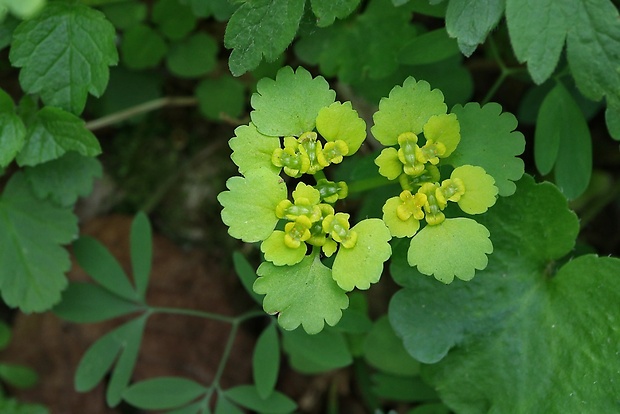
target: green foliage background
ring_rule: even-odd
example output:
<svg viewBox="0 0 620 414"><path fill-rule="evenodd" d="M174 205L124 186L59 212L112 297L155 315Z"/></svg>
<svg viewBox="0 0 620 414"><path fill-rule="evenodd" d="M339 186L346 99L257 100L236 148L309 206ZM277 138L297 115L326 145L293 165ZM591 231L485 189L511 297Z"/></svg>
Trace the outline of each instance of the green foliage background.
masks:
<svg viewBox="0 0 620 414"><path fill-rule="evenodd" d="M299 403L277 390L283 352L289 368L310 375L346 369L367 412L446 413L518 412L530 413L616 412L620 393L619 223L620 57L620 21L617 4L609 0L247 0L0 0L0 290L8 322L15 312L52 312L74 323L92 323L123 316L132 317L93 343L75 373L75 390L85 393L105 381L107 405L117 407L123 401L139 409L184 413L295 412ZM366 291L345 292L334 285L331 269L355 269L358 256L325 264L308 255L295 270L258 262L258 249L234 243L221 227L210 236L192 240L190 229L221 219L216 193L226 208L221 218L230 225L229 234L251 244L265 239L279 222L272 209L286 195L286 186L267 172L250 173L279 146L279 139L263 140L260 148L250 147L266 134L279 137L312 129L306 117L335 100L350 101L376 138L408 117L388 112L412 103L392 89L410 76L442 91L448 110L459 118L462 142L446 162L451 168L471 164L483 167L494 178L501 198L477 220L491 235L446 240L454 249L424 248L443 235L426 232L411 251L404 240L391 240L392 257L380 283L389 293L387 299ZM152 259L150 217L158 217L158 230L210 249L237 250L230 262L257 306L233 318L202 310L164 309L149 304L147 293ZM132 374L139 356L143 331L151 316L158 313L205 317L232 327L215 379L207 384L194 378L160 377L133 383ZM131 277L98 241L80 236L76 203L93 191L93 182L105 175L125 194L111 209L136 215L131 232ZM352 215L377 225L384 201L395 193L372 161L383 147L371 138L334 175L350 184L346 207ZM236 335L247 320L262 320L252 358L253 382L224 389L219 383ZM245 178L236 177L233 163L219 162L198 188L214 188L196 214L177 201L177 185L222 148L231 137L232 159ZM14 387L33 386L35 373L9 361L0 363L0 380ZM272 80L283 66L307 68L303 93L293 94L294 75L281 81L291 87L279 89ZM23 403L2 392L0 410L12 413L44 413L44 406ZM94 283L68 283L69 246ZM449 269L449 279L477 269L475 278L464 276L446 285L422 273L428 268ZM469 267L467 246L487 245L488 237L494 246L485 269L486 251ZM348 412L333 392L325 398L324 413ZM309 286L293 303L296 276ZM10 341L10 326L0 324L0 347ZM264 205L247 203L267 195ZM386 256L387 242L375 256ZM267 316L259 307L285 317ZM428 110L430 99L415 110Z"/></svg>

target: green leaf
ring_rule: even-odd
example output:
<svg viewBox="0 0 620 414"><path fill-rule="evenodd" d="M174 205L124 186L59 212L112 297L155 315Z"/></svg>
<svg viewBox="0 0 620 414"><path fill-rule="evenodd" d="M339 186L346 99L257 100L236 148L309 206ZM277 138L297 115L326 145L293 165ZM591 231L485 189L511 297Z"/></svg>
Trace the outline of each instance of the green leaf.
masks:
<svg viewBox="0 0 620 414"><path fill-rule="evenodd" d="M142 310L143 306L126 300L97 285L86 283L70 282L68 287L63 293L61 302L53 308L53 312L58 316L66 320L76 323L95 323Z"/></svg>
<svg viewBox="0 0 620 414"><path fill-rule="evenodd" d="M418 13L424 15L441 18L445 17L447 5L448 2L442 2L423 0L392 0L397 7L399 3L403 4L407 2L410 2L413 11Z"/></svg>
<svg viewBox="0 0 620 414"><path fill-rule="evenodd" d="M419 377L406 377L393 375L382 373L375 373L372 377L373 386L372 389L379 397L389 400L407 402L415 402L433 400L437 400L437 395L434 389L428 385Z"/></svg>
<svg viewBox="0 0 620 414"><path fill-rule="evenodd" d="M237 9L228 22L224 39L224 43L226 47L233 50L229 59L230 72L235 76L239 76L257 67L263 56L268 61L273 61L282 53L295 37L304 9L304 1L291 2L287 0L257 0L250 2L245 2Z"/></svg>
<svg viewBox="0 0 620 414"><path fill-rule="evenodd" d="M542 174L549 174L555 163L555 179L558 186L569 199L573 199L582 194L589 184L592 171L592 146L589 128L583 114L567 90L561 83L557 83L545 98L540 108L536 125L534 154L537 167Z"/></svg>
<svg viewBox="0 0 620 414"><path fill-rule="evenodd" d="M295 51L302 61L314 65L319 64L321 73L326 76L337 76L342 82L351 83L384 78L394 73L399 67L398 56L401 49L415 34L415 29L411 24L411 14L408 7L396 8L387 0L371 0L366 6L363 13L358 15L353 19L337 23L327 28L309 31L295 44Z"/></svg>
<svg viewBox="0 0 620 414"><path fill-rule="evenodd" d="M85 128L83 120L70 113L58 108L46 106L36 113L27 128L26 143L17 157L18 166L32 166L56 159L69 151L75 151L84 156L93 157L101 154L101 148L97 139L90 131Z"/></svg>
<svg viewBox="0 0 620 414"><path fill-rule="evenodd" d="M347 366L353 363L353 359L344 335L332 329L328 328L315 335L309 335L301 329L282 332L283 344L283 348L289 356L291 365L298 371L307 374L319 373L337 369Z"/></svg>
<svg viewBox="0 0 620 414"><path fill-rule="evenodd" d="M281 168L275 166L272 162L272 156L275 150L280 147L280 139L276 137L272 137L264 135L257 131L255 125L251 123L247 125L238 126L235 130L235 137L229 140L229 146L233 151L231 158L238 167L239 173L244 175L253 169L266 168L271 170L276 174L280 173Z"/></svg>
<svg viewBox="0 0 620 414"><path fill-rule="evenodd" d="M414 38L405 45L399 54L399 60L402 64L411 65L420 65L436 63L458 54L459 50L456 42L448 36L445 28L441 28L423 34Z"/></svg>
<svg viewBox="0 0 620 414"><path fill-rule="evenodd" d="M540 84L550 77L558 63L564 44L567 32L573 25L572 20L575 10L567 4L571 2L559 2L552 0L540 0L536 1L520 0L506 0L506 18L510 35L510 39L517 59L521 62L527 62L528 71L535 83Z"/></svg>
<svg viewBox="0 0 620 414"><path fill-rule="evenodd" d="M251 97L251 104L254 109L251 113L251 118L258 131L268 136L298 136L307 131L312 131L315 127L316 119L321 108L327 107L333 103L335 98L335 92L329 88L329 85L321 75L315 78L305 69L300 67L294 72L292 68L287 66L279 70L275 80L267 78L261 79L257 85L257 92Z"/></svg>
<svg viewBox="0 0 620 414"><path fill-rule="evenodd" d="M178 43L173 44L170 49L166 58L167 67L173 74L179 77L190 78L200 77L210 72L215 68L217 60L218 44L212 37L204 33L197 33Z"/></svg>
<svg viewBox="0 0 620 414"><path fill-rule="evenodd" d="M256 294L253 290L253 285L257 277L256 272L247 260L243 254L238 251L234 251L232 256L234 268L243 286L247 292L258 304L262 304L262 299L260 295Z"/></svg>
<svg viewBox="0 0 620 414"><path fill-rule="evenodd" d="M39 312L49 309L60 300L61 292L66 286L67 282L64 274L70 267L68 252L59 245L70 243L78 233L77 218L70 210L58 207L47 201L38 199L32 192L22 173L17 173L11 177L0 197L0 264L0 290L4 301L11 307L18 307L24 312Z"/></svg>
<svg viewBox="0 0 620 414"><path fill-rule="evenodd" d="M20 117L13 113L0 110L0 147L2 150L0 153L0 167L4 168L12 162L25 143L26 129ZM4 93L1 89L0 93Z"/></svg>
<svg viewBox="0 0 620 414"><path fill-rule="evenodd" d="M610 135L615 141L620 141L620 109L609 106L606 108L605 115L606 125Z"/></svg>
<svg viewBox="0 0 620 414"><path fill-rule="evenodd" d="M168 47L162 36L150 27L144 24L138 24L125 32L120 47L123 62L126 67L137 70L146 69L156 67L167 53Z"/></svg>
<svg viewBox="0 0 620 414"><path fill-rule="evenodd" d="M227 180L226 184L229 191L225 191L219 194L217 199L224 208L221 214L223 222L229 226L228 232L231 236L247 242L255 242L264 240L272 233L275 226L279 220L275 213L276 206L279 202L287 198L287 192L286 185L281 178L270 170L262 168L248 171L245 177L233 177Z"/></svg>
<svg viewBox="0 0 620 414"><path fill-rule="evenodd" d="M207 389L202 385L192 380L178 377L159 377L138 382L128 387L123 393L123 399L133 406L143 409L154 410L160 410L169 409L182 406L196 399L206 393Z"/></svg>
<svg viewBox="0 0 620 414"><path fill-rule="evenodd" d="M106 289L119 297L132 302L137 300L138 296L124 271L118 262L104 246L98 241L92 238L86 236L79 239L73 243L73 252L79 264L86 272L90 276Z"/></svg>
<svg viewBox="0 0 620 414"><path fill-rule="evenodd" d="M515 131L517 121L514 115L506 112L502 113L502 107L496 103L489 103L481 107L476 103L469 103L465 106L457 105L452 109L452 113L456 114L460 125L461 140L455 152L444 161L456 167L469 164L479 166L495 179L495 185L499 188L499 196L509 196L515 192L516 187L513 181L519 180L524 172L524 162L516 156L524 152L525 140L522 133Z"/></svg>
<svg viewBox="0 0 620 414"><path fill-rule="evenodd" d="M355 288L362 289L368 289L371 283L378 282L383 272L383 263L391 257L391 249L389 242L391 238L390 232L381 219L365 219L350 229L358 234L355 246L351 248L345 248L341 245L332 267L333 278L341 289L349 292Z"/></svg>
<svg viewBox="0 0 620 414"><path fill-rule="evenodd" d="M443 94L437 89L431 90L431 86L425 81L417 81L412 77L408 77L401 86L394 87L387 98L382 98L379 105L379 111L373 115L374 124L371 131L375 138L387 146L396 145L398 137L401 133L410 132L417 134L422 133L424 125L432 115L446 114L447 108L443 101Z"/></svg>
<svg viewBox="0 0 620 414"><path fill-rule="evenodd" d="M297 406L293 401L283 394L276 392L272 393L269 397L265 399L261 398L255 386L247 385L241 385L224 391L225 397L244 407L257 411L266 412L273 414L285 414L293 412Z"/></svg>
<svg viewBox="0 0 620 414"><path fill-rule="evenodd" d="M166 414L210 414L210 411L205 410L202 400L197 402L192 404L187 405L183 407L166 412Z"/></svg>
<svg viewBox="0 0 620 414"><path fill-rule="evenodd" d="M619 318L620 266L619 259L589 255L570 260L554 274L555 261L566 254L573 246L579 227L577 217L567 208L566 201L557 188L548 183L536 184L528 177L522 180L515 195L508 199L500 199L491 212L481 218L493 234L496 250L491 257L488 268L467 284L457 282L449 286L433 286L421 278L412 278L410 287L396 294L390 305L390 319L411 354L425 363L441 362L425 367L427 377L445 402L454 412L471 412L488 411L524 413L529 412L560 413L574 411L575 404L583 405L593 412L614 412L618 403L609 395L616 395L618 388L617 342L607 340L619 336L618 325L610 322Z"/></svg>
<svg viewBox="0 0 620 414"><path fill-rule="evenodd" d="M455 276L461 280L468 281L474 277L476 270L482 270L487 266L488 260L487 256L493 252L493 245L489 239L489 232L485 226L478 223L474 220L465 218L447 219L439 225L427 225L412 238L407 257L410 266L416 266L421 273L434 276L438 280L447 284L451 283Z"/></svg>
<svg viewBox="0 0 620 414"><path fill-rule="evenodd" d="M149 282L149 278L151 271L153 254L152 241L152 229L147 215L143 212L139 212L135 217L132 223L131 228L130 240L132 273L137 292L140 298L144 301Z"/></svg>
<svg viewBox="0 0 620 414"><path fill-rule="evenodd" d="M122 2L105 4L100 8L106 16L115 27L120 30L127 30L138 24L146 19L148 10L147 5L136 1L124 1Z"/></svg>
<svg viewBox="0 0 620 414"><path fill-rule="evenodd" d="M344 140L348 147L348 156L356 153L366 138L366 124L364 121L352 107L350 102L341 103L335 101L333 104L320 110L316 119L316 128L320 135L328 141Z"/></svg>
<svg viewBox="0 0 620 414"><path fill-rule="evenodd" d="M190 7L181 4L176 0L157 0L154 5L152 11L152 21L157 24L160 30L164 35L173 40L178 40L183 38L193 31L197 24L197 20Z"/></svg>
<svg viewBox="0 0 620 414"><path fill-rule="evenodd" d="M145 325L149 314L145 314L124 325L120 328L126 327L126 331L123 333L123 337L118 336L117 341L121 342L122 351L111 374L106 393L106 402L109 407L115 407L121 402L123 393L128 386L131 379L138 356Z"/></svg>
<svg viewBox="0 0 620 414"><path fill-rule="evenodd" d="M19 78L22 88L28 93L39 94L46 105L56 106L79 115L83 111L88 93L98 97L103 94L109 79L109 66L118 64L118 56L115 46L115 28L105 19L104 14L78 3L50 2L40 14L20 24L14 32L12 45L9 57L13 66L22 68Z"/></svg>
<svg viewBox="0 0 620 414"><path fill-rule="evenodd" d="M489 32L496 26L503 14L505 5L503 0L480 0L473 2L466 0L450 0L446 13L446 28L449 35L454 38L457 38L459 47L462 53L468 57L474 52L478 45L484 42Z"/></svg>
<svg viewBox="0 0 620 414"><path fill-rule="evenodd" d="M244 411L243 411L223 396L219 394L215 410L215 414L244 414ZM194 414L196 413L191 413Z"/></svg>
<svg viewBox="0 0 620 414"><path fill-rule="evenodd" d="M24 366L10 364L0 363L0 378L5 382L17 388L28 388L32 387L37 383L38 379L37 372Z"/></svg>
<svg viewBox="0 0 620 414"><path fill-rule="evenodd" d="M312 11L317 18L317 27L325 27L333 24L336 18L342 19L350 15L360 3L360 0L311 0Z"/></svg>
<svg viewBox="0 0 620 414"><path fill-rule="evenodd" d="M2 0L0 3L0 8L7 8L12 14L21 19L27 19L31 18L39 12L43 8L45 4L45 0Z"/></svg>
<svg viewBox="0 0 620 414"><path fill-rule="evenodd" d="M253 378L258 395L264 399L268 398L274 391L280 367L280 349L278 336L276 327L273 323L263 330L256 343L254 350L252 359L253 373Z"/></svg>
<svg viewBox="0 0 620 414"><path fill-rule="evenodd" d="M240 81L227 75L216 78L205 79L199 83L195 91L195 94L199 102L199 108L201 112L207 119L214 120L224 120L228 117L237 118L241 116L245 111L246 97L246 88Z"/></svg>
<svg viewBox="0 0 620 414"><path fill-rule="evenodd" d="M567 36L567 57L571 73L579 89L586 97L596 101L601 100L604 96L617 107L620 106L620 73L619 69L620 51L620 19L617 6L608 0L575 0L568 9L568 13L570 25ZM580 30L573 30L576 26Z"/></svg>
<svg viewBox="0 0 620 414"><path fill-rule="evenodd" d="M263 309L270 314L278 314L278 322L285 330L293 330L301 324L306 332L313 334L320 332L324 327L324 322L333 327L339 321L342 315L342 310L348 307L348 298L332 278L331 270L321 263L319 255L313 254L304 258L301 262L293 266L275 266L267 261L260 265L257 272L260 277L254 282L254 291L259 294L264 294Z"/></svg>
<svg viewBox="0 0 620 414"><path fill-rule="evenodd" d="M50 414L47 408L41 405L35 404L31 404L23 403L11 398L5 399L0 399L0 408L1 412L8 414Z"/></svg>
<svg viewBox="0 0 620 414"><path fill-rule="evenodd" d="M74 205L79 197L86 197L92 190L94 178L102 177L102 167L99 161L94 158L83 156L76 152L71 151L66 153L60 158L30 167L24 169L24 173L34 192L41 199L48 198L55 203L64 207L70 207Z"/></svg>
<svg viewBox="0 0 620 414"><path fill-rule="evenodd" d="M373 367L390 374L401 376L413 376L419 374L420 368L420 364L409 355L403 346L402 342L396 335L389 322L386 314L374 323L373 327L367 336L364 343L364 359Z"/></svg>

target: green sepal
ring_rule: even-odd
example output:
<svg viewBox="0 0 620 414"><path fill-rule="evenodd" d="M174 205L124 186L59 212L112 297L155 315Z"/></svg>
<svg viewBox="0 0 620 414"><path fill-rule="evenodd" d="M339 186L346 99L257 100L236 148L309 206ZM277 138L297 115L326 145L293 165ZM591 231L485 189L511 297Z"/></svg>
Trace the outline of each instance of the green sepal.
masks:
<svg viewBox="0 0 620 414"><path fill-rule="evenodd" d="M229 140L229 146L233 151L231 158L238 167L239 173L245 175L248 171L261 168L271 169L275 174L279 174L281 168L275 166L271 161L273 152L280 147L280 138L267 136L258 132L254 124L250 123L249 125L244 125L240 126L235 129L235 136Z"/></svg>
<svg viewBox="0 0 620 414"><path fill-rule="evenodd" d="M408 132L419 134L423 131L424 126L432 115L446 114L447 109L442 92L437 89L431 90L430 84L423 80L417 81L412 77L408 77L401 86L396 86L392 89L387 98L382 98L379 105L379 111L373 115L374 124L371 131L375 138L384 145L389 146L396 145L398 137L401 133Z"/></svg>
<svg viewBox="0 0 620 414"><path fill-rule="evenodd" d="M350 291L356 288L364 290L369 288L372 283L378 282L383 271L383 263L390 258L392 252L389 243L391 239L390 232L382 220L378 219L366 219L355 225L350 231L357 233L357 240L353 248L346 248L341 245L332 266L333 278L343 290Z"/></svg>
<svg viewBox="0 0 620 414"><path fill-rule="evenodd" d="M353 109L350 102L341 103L339 102L333 102L330 106L322 108L319 112L316 121L316 128L320 135L328 141L344 140L348 147L348 156L356 153L364 141L366 136L366 124L363 119L359 117L357 111Z"/></svg>
<svg viewBox="0 0 620 414"><path fill-rule="evenodd" d="M233 177L227 180L226 184L229 191L225 191L219 194L217 199L224 208L221 213L223 222L229 226L228 232L232 236L247 242L255 242L267 239L271 234L276 224L279 220L275 213L277 204L287 198L287 192L286 185L282 179L272 171L264 168L248 171L245 177Z"/></svg>
<svg viewBox="0 0 620 414"><path fill-rule="evenodd" d="M488 260L487 256L493 252L493 245L489 238L490 234L486 227L471 219L465 218L446 219L442 224L432 226L428 225L419 232L412 238L407 255L408 263L412 266L416 266L419 272L427 275L431 275L441 282L448 284L452 282L455 276L460 279L467 281L473 278L476 270L482 270L487 266Z"/></svg>
<svg viewBox="0 0 620 414"><path fill-rule="evenodd" d="M444 161L456 167L467 164L480 166L495 179L495 185L499 188L499 196L508 196L513 194L516 189L515 181L519 180L524 174L524 161L516 156L523 153L525 146L524 135L514 129L518 126L515 116L506 112L502 113L502 107L496 103L488 103L482 107L477 103L469 103L464 106L456 105L451 111L457 116L460 126L461 139L455 151Z"/></svg>
<svg viewBox="0 0 620 414"><path fill-rule="evenodd" d="M257 270L259 277L255 282L253 288L256 293L266 295L263 302L263 309L270 314L278 314L278 321L281 327L287 330L292 330L301 325L308 334L315 334L321 331L326 323L332 327L342 318L342 310L348 307L349 300L345 293L332 278L332 272L322 264L317 253L304 258L301 262L293 266L279 267L267 262L262 263Z"/></svg>
<svg viewBox="0 0 620 414"><path fill-rule="evenodd" d="M305 69L301 66L295 71L288 66L278 70L275 80L264 78L259 81L256 87L258 91L251 97L251 104L254 109L250 115L252 121L260 133L271 136L298 136L305 132L314 130L317 116L321 108L330 106L335 101L335 93L323 77L319 76L315 78Z"/></svg>

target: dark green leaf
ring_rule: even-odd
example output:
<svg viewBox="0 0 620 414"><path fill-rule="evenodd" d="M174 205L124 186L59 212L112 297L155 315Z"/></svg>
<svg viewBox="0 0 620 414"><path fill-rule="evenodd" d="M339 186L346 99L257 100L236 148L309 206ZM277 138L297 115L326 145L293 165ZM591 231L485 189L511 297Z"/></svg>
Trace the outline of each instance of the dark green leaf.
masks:
<svg viewBox="0 0 620 414"><path fill-rule="evenodd" d="M57 316L75 323L92 323L106 320L141 310L143 307L135 303L125 300L98 285L87 283L70 282L68 287L63 293L61 302L52 309Z"/></svg>
<svg viewBox="0 0 620 414"><path fill-rule="evenodd" d="M120 403L122 398L123 393L129 384L138 356L144 329L148 316L147 314L133 320L122 326L125 330L122 337L117 337L121 342L122 350L115 367L112 372L106 394L106 401L109 407L114 407Z"/></svg>
<svg viewBox="0 0 620 414"><path fill-rule="evenodd" d="M90 131L85 128L83 120L70 113L58 108L47 106L36 113L27 127L26 142L21 151L17 156L17 163L21 166L33 166L59 158L69 151L74 151L84 156L92 157L101 154L101 148L97 139Z"/></svg>
<svg viewBox="0 0 620 414"><path fill-rule="evenodd" d="M7 16L0 22L0 50L1 50L10 45L12 40L13 33L16 27L20 24L20 20L12 16Z"/></svg>
<svg viewBox="0 0 620 414"><path fill-rule="evenodd" d="M262 297L254 292L252 287L257 277L256 272L247 260L243 254L236 250L233 254L233 263L235 271L244 287L250 296L260 305L262 304Z"/></svg>
<svg viewBox="0 0 620 414"><path fill-rule="evenodd" d="M125 32L120 48L123 62L128 68L138 70L156 67L167 53L168 47L162 36L145 24L138 24Z"/></svg>
<svg viewBox="0 0 620 414"><path fill-rule="evenodd" d="M445 17L448 2L439 3L426 0L405 0L410 2L411 6L414 13L418 13L424 15L441 18ZM397 2L404 3L403 0L392 0L395 5L398 5Z"/></svg>
<svg viewBox="0 0 620 414"><path fill-rule="evenodd" d="M572 75L580 91L587 97L598 102L606 95L608 101L616 107L620 106L620 73L619 69L620 53L620 19L617 6L608 0L572 0L565 19L568 15L570 24L568 31L567 48L567 56Z"/></svg>
<svg viewBox="0 0 620 414"><path fill-rule="evenodd" d="M60 158L30 167L24 169L25 176L31 185L35 194L40 198L48 198L59 206L70 207L74 205L79 197L87 196L91 192L94 178L102 177L102 167L97 159L83 156L76 152L72 151L65 154Z"/></svg>
<svg viewBox="0 0 620 414"><path fill-rule="evenodd" d="M253 371L253 378L256 385L256 390L260 397L264 399L268 398L274 391L279 371L280 363L280 349L278 336L275 324L272 323L265 329L259 337L256 343L252 359Z"/></svg>
<svg viewBox="0 0 620 414"><path fill-rule="evenodd" d="M107 4L101 7L101 10L115 27L120 30L127 30L145 20L148 12L146 4L135 1L125 1Z"/></svg>
<svg viewBox="0 0 620 414"><path fill-rule="evenodd" d="M325 27L333 24L336 18L343 19L352 13L359 4L361 0L311 0L311 6L313 12L317 18L317 27Z"/></svg>
<svg viewBox="0 0 620 414"><path fill-rule="evenodd" d="M215 68L218 49L218 43L210 36L204 33L197 33L178 43L172 45L166 59L168 69L175 75L179 77L192 78L204 75L210 72Z"/></svg>
<svg viewBox="0 0 620 414"><path fill-rule="evenodd" d="M34 386L38 380L38 374L33 370L23 366L10 364L0 363L0 378L5 382L17 388L29 388Z"/></svg>
<svg viewBox="0 0 620 414"><path fill-rule="evenodd" d="M418 374L420 369L420 364L409 355L403 346L402 342L395 334L386 316L383 316L375 322L364 343L364 356L367 362L374 367L380 370L390 374L402 376L412 376Z"/></svg>
<svg viewBox="0 0 620 414"><path fill-rule="evenodd" d="M14 399L0 399L0 411L4 414L50 414L46 407L36 404L29 404L20 402Z"/></svg>
<svg viewBox="0 0 620 414"><path fill-rule="evenodd" d="M501 198L489 213L480 217L480 221L490 229L496 249L488 265L472 282L442 286L410 273L409 287L397 293L390 304L390 319L411 354L425 362L442 362L424 367L431 383L438 391L444 402L456 412L530 412L561 413L574 411L575 404L588 406L592 412L613 412L617 406L617 399L609 397L618 393L617 341L609 340L618 336L618 326L612 322L620 317L616 303L620 303L620 259L589 255L570 260L554 274L555 261L571 250L579 228L577 217L567 208L566 201L558 189L548 183L535 185L531 177L523 177L513 198Z"/></svg>
<svg viewBox="0 0 620 414"><path fill-rule="evenodd" d="M246 88L240 81L228 75L224 75L217 78L213 78L205 79L198 84L195 93L199 103L199 109L204 116L211 120L222 120L228 117L236 118L241 116L244 110L246 103Z"/></svg>
<svg viewBox="0 0 620 414"><path fill-rule="evenodd" d="M408 414L450 414L451 410L442 403L425 403L427 404L422 404L411 410L406 413Z"/></svg>
<svg viewBox="0 0 620 414"><path fill-rule="evenodd" d="M196 26L197 22L196 18L190 7L181 4L176 0L157 0L154 5L152 11L152 20L158 25L161 32L170 39L177 40L183 38L193 31Z"/></svg>
<svg viewBox="0 0 620 414"><path fill-rule="evenodd" d="M138 299L138 296L130 283L126 274L118 262L101 243L94 239L89 237L82 237L73 243L73 251L76 258L81 267L96 281L109 291L129 301L134 301Z"/></svg>
<svg viewBox="0 0 620 414"><path fill-rule="evenodd" d="M438 399L436 392L419 377L406 377L381 373L377 373L372 376L373 390L379 397L390 400L408 402L435 400Z"/></svg>
<svg viewBox="0 0 620 414"><path fill-rule="evenodd" d="M136 290L140 298L144 300L149 281L149 277L151 272L153 252L152 251L152 229L147 215L143 212L139 212L135 217L132 223L130 236L131 258L133 279L136 286Z"/></svg>
<svg viewBox="0 0 620 414"><path fill-rule="evenodd" d="M232 16L227 25L224 41L226 47L233 50L230 56L229 63L230 70L234 76L238 76L257 67L263 56L268 61L274 61L292 41L297 31L303 13L305 1L275 0L257 0L243 3Z"/></svg>
<svg viewBox="0 0 620 414"><path fill-rule="evenodd" d="M266 399L262 399L254 386L248 385L242 385L227 390L223 393L226 397L244 407L261 412L267 412L273 414L285 414L293 412L296 408L295 402L277 391L273 393Z"/></svg>
<svg viewBox="0 0 620 414"><path fill-rule="evenodd" d="M115 30L102 13L75 2L50 2L41 14L20 24L14 32L12 45L9 57L13 66L22 68L19 78L24 91L33 94L39 94L46 105L56 106L79 115L83 111L88 93L98 97L103 93L108 82L109 74L108 66L117 64L118 57L115 45Z"/></svg>
<svg viewBox="0 0 620 414"><path fill-rule="evenodd" d="M0 153L0 167L5 167L9 165L25 144L26 133L26 129L20 117L14 113L12 106L7 112L4 108L0 108L0 147L2 150ZM4 95L10 100L6 94L0 88L0 100Z"/></svg>
<svg viewBox="0 0 620 414"><path fill-rule="evenodd" d="M210 411L204 407L204 402L200 401L177 409L165 412L167 414L210 414Z"/></svg>
<svg viewBox="0 0 620 414"><path fill-rule="evenodd" d="M301 328L294 331L282 331L283 345L284 350L289 354L291 364L297 370L304 373L316 373L328 371L350 365L353 361L345 339L344 335L331 329L325 329L319 333L314 335L306 334Z"/></svg>
<svg viewBox="0 0 620 414"><path fill-rule="evenodd" d="M413 65L421 65L439 62L459 53L458 46L454 39L450 38L447 33L445 28L441 28L415 37L405 45L399 54L399 60L402 64Z"/></svg>
<svg viewBox="0 0 620 414"><path fill-rule="evenodd" d="M204 386L192 380L178 377L160 377L139 382L131 385L123 393L123 399L132 405L141 409L156 410L170 409L184 405L192 401L205 394L207 390Z"/></svg>
<svg viewBox="0 0 620 414"><path fill-rule="evenodd" d="M0 351L5 349L7 347L11 340L12 335L11 328L5 322L1 321L0 322Z"/></svg>
<svg viewBox="0 0 620 414"><path fill-rule="evenodd" d="M69 210L58 207L47 201L38 199L32 192L23 174L17 173L11 177L0 197L0 262L0 290L4 301L11 307L18 307L25 312L39 312L49 309L60 300L61 292L66 286L67 282L64 273L70 269L69 254L59 245L69 243L77 234L77 217Z"/></svg>
<svg viewBox="0 0 620 414"><path fill-rule="evenodd" d="M558 185L568 198L573 199L583 193L589 184L592 170L592 153L590 132L586 121L581 111L567 90L561 83L557 83L544 100L539 111L535 134L535 146L534 150L536 165L541 174L548 174L555 164L555 178Z"/></svg>
<svg viewBox="0 0 620 414"><path fill-rule="evenodd" d="M478 45L484 42L489 32L496 26L503 14L504 10L504 0L479 0L473 2L469 0L450 0L446 13L446 27L448 34L452 37L457 38L459 47L462 53L469 57L474 52Z"/></svg>
<svg viewBox="0 0 620 414"><path fill-rule="evenodd" d="M620 141L620 109L615 108L608 106L605 112L605 117L607 128L611 137L615 140Z"/></svg>
<svg viewBox="0 0 620 414"><path fill-rule="evenodd" d="M244 414L244 412L225 398L225 397L219 394L216 407L215 414Z"/></svg>

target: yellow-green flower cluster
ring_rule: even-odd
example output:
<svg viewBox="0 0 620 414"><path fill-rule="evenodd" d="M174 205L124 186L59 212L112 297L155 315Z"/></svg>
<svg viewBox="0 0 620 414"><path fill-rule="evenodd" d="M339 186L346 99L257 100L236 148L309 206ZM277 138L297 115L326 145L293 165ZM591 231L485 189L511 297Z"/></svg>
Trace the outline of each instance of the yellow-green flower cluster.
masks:
<svg viewBox="0 0 620 414"><path fill-rule="evenodd" d="M276 207L276 216L286 222L283 230L276 230L262 243L261 247L266 259L277 265L293 265L299 262L306 256L308 245L320 247L326 256L332 256L338 248L338 244L345 248L353 248L357 240L357 233L350 229L349 215L344 213L336 213L333 207L326 203L319 190L309 185L300 182L292 193L293 203L288 199L282 200ZM322 188L331 187L343 188L346 196L346 184L329 182L325 180Z"/></svg>

